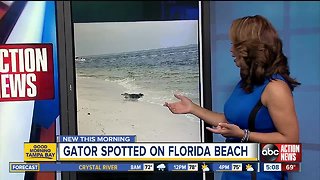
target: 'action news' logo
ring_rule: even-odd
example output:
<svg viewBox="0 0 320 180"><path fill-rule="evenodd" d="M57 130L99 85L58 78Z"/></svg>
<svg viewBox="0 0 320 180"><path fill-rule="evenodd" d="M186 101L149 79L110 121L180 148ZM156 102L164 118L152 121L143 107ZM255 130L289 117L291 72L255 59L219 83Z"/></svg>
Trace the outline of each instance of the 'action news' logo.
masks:
<svg viewBox="0 0 320 180"><path fill-rule="evenodd" d="M267 144L262 148L261 155L262 153L262 158L267 161L271 162L275 161L278 157L280 153L278 147L276 145L272 144Z"/></svg>

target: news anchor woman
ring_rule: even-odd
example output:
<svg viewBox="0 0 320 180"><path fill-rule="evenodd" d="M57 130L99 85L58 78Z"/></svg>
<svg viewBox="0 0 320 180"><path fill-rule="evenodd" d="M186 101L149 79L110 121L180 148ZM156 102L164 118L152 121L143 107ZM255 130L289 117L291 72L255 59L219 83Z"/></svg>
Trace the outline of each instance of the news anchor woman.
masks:
<svg viewBox="0 0 320 180"><path fill-rule="evenodd" d="M180 101L172 103L165 102L165 106L167 106L172 113L177 114L192 113L215 128L206 127L209 131L226 137L226 142L246 142L269 143L299 143L299 127L292 94L293 89L301 84L294 79L290 75L286 56L282 53L282 43L275 29L267 19L259 15L240 18L233 21L229 33L232 44L231 53L235 63L240 69L240 81L236 85L231 95L224 105L224 113L219 113L210 111L199 106L186 97L181 95L175 95ZM288 178L286 173L276 172L269 173L265 172L255 173L245 173L223 173L222 179L227 180L268 179L279 180Z"/></svg>

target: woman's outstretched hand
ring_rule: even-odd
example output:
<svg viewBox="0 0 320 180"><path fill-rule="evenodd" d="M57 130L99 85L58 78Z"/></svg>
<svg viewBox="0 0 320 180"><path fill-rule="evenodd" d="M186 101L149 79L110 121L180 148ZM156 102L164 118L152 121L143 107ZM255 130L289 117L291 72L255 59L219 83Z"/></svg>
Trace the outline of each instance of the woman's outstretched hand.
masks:
<svg viewBox="0 0 320 180"><path fill-rule="evenodd" d="M192 109L193 103L190 99L184 96L180 95L174 94L175 97L180 100L180 101L172 103L165 102L164 106L168 107L171 112L175 114L183 114L190 113Z"/></svg>

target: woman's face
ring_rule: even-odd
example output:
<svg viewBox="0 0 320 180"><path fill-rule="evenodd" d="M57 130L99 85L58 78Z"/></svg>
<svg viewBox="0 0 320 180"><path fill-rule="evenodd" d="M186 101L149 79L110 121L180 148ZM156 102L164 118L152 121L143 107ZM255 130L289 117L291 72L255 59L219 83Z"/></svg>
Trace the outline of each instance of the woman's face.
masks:
<svg viewBox="0 0 320 180"><path fill-rule="evenodd" d="M233 43L231 43L231 47L230 51L235 63L237 67L240 67L239 61L239 57L237 57L234 47Z"/></svg>

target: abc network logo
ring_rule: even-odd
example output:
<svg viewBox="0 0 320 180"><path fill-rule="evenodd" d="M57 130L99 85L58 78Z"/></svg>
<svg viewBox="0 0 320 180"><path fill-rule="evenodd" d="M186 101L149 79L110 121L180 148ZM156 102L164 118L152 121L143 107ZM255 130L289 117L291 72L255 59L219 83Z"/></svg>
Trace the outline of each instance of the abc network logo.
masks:
<svg viewBox="0 0 320 180"><path fill-rule="evenodd" d="M262 157L266 160L270 162L275 161L279 155L279 149L273 144L266 144L262 149Z"/></svg>

